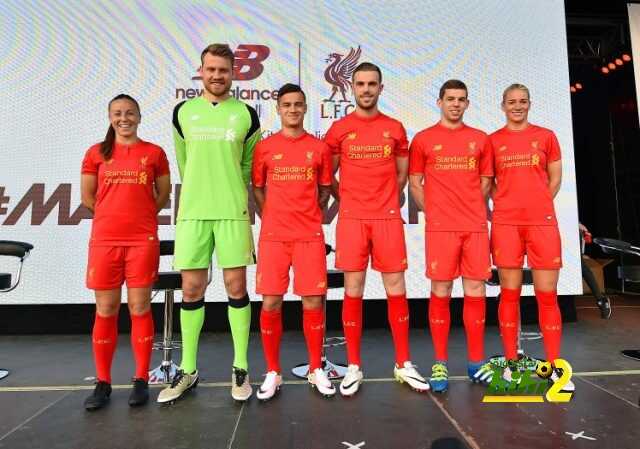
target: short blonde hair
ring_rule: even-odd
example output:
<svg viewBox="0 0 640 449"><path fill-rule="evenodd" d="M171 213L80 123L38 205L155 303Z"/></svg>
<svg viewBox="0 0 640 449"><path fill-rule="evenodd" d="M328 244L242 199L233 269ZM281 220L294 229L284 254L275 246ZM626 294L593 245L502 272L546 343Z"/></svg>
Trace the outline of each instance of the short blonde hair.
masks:
<svg viewBox="0 0 640 449"><path fill-rule="evenodd" d="M529 89L525 85L517 83L514 83L509 86L504 90L503 95L502 103L504 104L505 100L506 100L506 96L510 91L515 90L520 90L524 91L527 95L527 97L530 101L530 93Z"/></svg>

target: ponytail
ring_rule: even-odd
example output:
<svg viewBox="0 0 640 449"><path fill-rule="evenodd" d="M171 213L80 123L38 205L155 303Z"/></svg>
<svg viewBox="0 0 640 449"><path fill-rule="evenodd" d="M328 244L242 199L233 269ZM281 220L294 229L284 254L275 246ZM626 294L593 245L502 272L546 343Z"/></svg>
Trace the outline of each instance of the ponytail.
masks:
<svg viewBox="0 0 640 449"><path fill-rule="evenodd" d="M113 147L115 140L115 131L112 125L109 125L104 141L100 145L100 152L104 159L106 161L110 160L113 152Z"/></svg>

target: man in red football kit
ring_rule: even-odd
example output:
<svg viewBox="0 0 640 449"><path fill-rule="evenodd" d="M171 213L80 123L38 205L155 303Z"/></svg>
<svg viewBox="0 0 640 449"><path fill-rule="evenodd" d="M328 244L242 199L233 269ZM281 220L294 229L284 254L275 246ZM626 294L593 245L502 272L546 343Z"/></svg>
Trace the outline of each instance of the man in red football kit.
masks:
<svg viewBox="0 0 640 449"><path fill-rule="evenodd" d="M521 84L513 84L504 91L502 105L506 118L506 126L491 134L490 138L493 148L496 173L496 184L492 193L494 208L492 216L491 245L493 261L499 270L501 292L498 312L505 357L512 362L517 360L517 342L520 294L522 283L522 269L525 253L532 272L546 359L553 363L560 355L562 321L557 299L557 286L560 269L562 265L560 236L553 201L560 189L562 170L561 154L558 141L553 131L528 123L528 114L531 102L528 88ZM560 371L554 368L550 379L555 382L560 376ZM570 381L562 388L571 392L576 388Z"/></svg>
<svg viewBox="0 0 640 449"><path fill-rule="evenodd" d="M413 139L410 149L410 189L418 207L424 211L426 220L425 234L426 275L431 281L431 294L429 304L429 321L435 354L430 382L433 392L444 392L448 389L447 351L450 322L450 302L453 280L461 276L464 293L463 320L467 337L469 378L475 382L490 382L492 375L491 369L484 361L485 293L485 280L490 277L489 239L485 204L492 184L493 170L491 148L486 133L463 124L463 115L469 104L467 86L460 80L448 80L441 87L437 103L441 111L441 119L437 124L421 131Z"/></svg>
<svg viewBox="0 0 640 449"><path fill-rule="evenodd" d="M367 265L371 256L373 269L380 272L388 299L388 317L394 342L396 357L394 376L401 383L406 382L417 391L427 391L429 386L410 361L408 336L409 328L409 315L405 288L404 271L408 268L403 223L400 210L399 197L406 184L408 165L408 144L405 129L401 123L379 112L377 104L379 96L383 89L381 71L375 64L361 63L353 72L352 85L356 102L356 111L333 123L324 139L333 151L334 170L340 169L339 196L340 202L336 235L336 268L343 270L345 277L345 292L342 317L347 347L348 370L340 385L340 391L343 396L350 396L356 393L363 378L360 368L360 344L362 329L362 303Z"/></svg>
<svg viewBox="0 0 640 449"><path fill-rule="evenodd" d="M284 294L288 291L290 267L294 272L294 294L301 296L303 305L303 328L309 355L308 382L324 396L333 396L336 391L320 364L324 331L324 315L322 301L327 289L327 273L321 208L328 200L332 178L331 154L326 144L307 133L302 126L307 108L305 94L298 85L286 84L278 91L277 110L282 126L281 131L258 143L254 154L252 180L255 199L262 218L259 242L256 281L256 292L263 295L260 323L263 346L267 367L265 379L257 394L260 400L271 400L282 384L279 353L282 330L281 308Z"/></svg>

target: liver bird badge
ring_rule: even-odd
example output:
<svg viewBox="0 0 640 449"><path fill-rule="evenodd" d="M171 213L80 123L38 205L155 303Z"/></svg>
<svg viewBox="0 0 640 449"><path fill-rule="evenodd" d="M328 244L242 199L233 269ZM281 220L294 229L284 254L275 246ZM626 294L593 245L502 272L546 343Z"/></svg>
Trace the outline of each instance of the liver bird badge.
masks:
<svg viewBox="0 0 640 449"><path fill-rule="evenodd" d="M323 101L332 101L338 90L343 98L339 102L346 102L350 101L346 97L347 90L352 89L351 79L353 72L357 65L361 54L361 49L359 45L357 49L351 48L349 52L346 56L338 53L330 53L325 61L330 64L326 68L324 74L325 79L332 87L331 96Z"/></svg>

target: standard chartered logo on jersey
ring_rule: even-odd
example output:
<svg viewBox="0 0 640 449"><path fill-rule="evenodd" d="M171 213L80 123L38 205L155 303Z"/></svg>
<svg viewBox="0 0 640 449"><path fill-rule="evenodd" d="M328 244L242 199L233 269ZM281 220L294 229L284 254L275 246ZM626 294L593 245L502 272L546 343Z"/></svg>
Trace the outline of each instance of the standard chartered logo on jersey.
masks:
<svg viewBox="0 0 640 449"><path fill-rule="evenodd" d="M233 128L218 127L212 126L194 126L189 131L187 141L221 141L234 142L238 140L238 136L239 134L237 130Z"/></svg>

